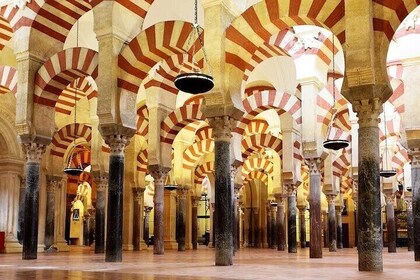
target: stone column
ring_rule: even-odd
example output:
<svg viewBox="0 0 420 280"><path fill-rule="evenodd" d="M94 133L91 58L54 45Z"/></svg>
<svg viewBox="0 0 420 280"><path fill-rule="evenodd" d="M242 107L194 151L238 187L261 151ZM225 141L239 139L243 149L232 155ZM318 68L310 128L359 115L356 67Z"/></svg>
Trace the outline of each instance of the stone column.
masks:
<svg viewBox="0 0 420 280"><path fill-rule="evenodd" d="M164 186L166 179L168 173L170 169L162 166L156 165L152 165L148 167L148 168L152 177L154 178L154 232L154 254L160 255L164 254Z"/></svg>
<svg viewBox="0 0 420 280"><path fill-rule="evenodd" d="M383 241L381 223L381 196L379 174L379 129L378 125L379 121L378 117L381 109L381 105L378 99L372 100L363 100L359 102L354 102L353 107L356 112L359 119L359 130L358 185L358 225L359 229L358 240L359 271L383 271L383 259L382 255L383 245Z"/></svg>
<svg viewBox="0 0 420 280"><path fill-rule="evenodd" d="M140 251L141 249L141 245L143 237L142 234L143 212L143 201L145 188L137 187L133 188L132 187L133 195L133 250L136 251Z"/></svg>
<svg viewBox="0 0 420 280"><path fill-rule="evenodd" d="M98 171L93 171L93 177L96 187L96 200L95 223L95 254L100 254L105 252L105 197L105 193L108 183L108 174Z"/></svg>
<svg viewBox="0 0 420 280"><path fill-rule="evenodd" d="M38 222L39 200L39 183L40 163L42 155L45 151L46 145L32 142L23 144L24 153L26 154L26 190L25 195L24 216L23 239L23 246L22 259L26 260L37 259L38 239Z"/></svg>
<svg viewBox="0 0 420 280"><path fill-rule="evenodd" d="M45 250L49 249L53 246L54 242L55 215L55 197L56 191L59 187L61 179L60 177L52 176L47 176L47 188L46 186L47 194L46 216L45 229L45 239L44 237Z"/></svg>
<svg viewBox="0 0 420 280"><path fill-rule="evenodd" d="M119 134L109 135L104 136L105 142L110 146L109 171L107 215L107 227L105 261L108 262L122 262L122 240L123 218L123 196L124 174L124 164L125 156L124 149L129 143L130 136Z"/></svg>
<svg viewBox="0 0 420 280"><path fill-rule="evenodd" d="M276 248L278 243L277 236L276 222L277 216L277 204L276 202L272 202L270 205L271 219L270 218L271 235L271 248L274 249Z"/></svg>
<svg viewBox="0 0 420 280"><path fill-rule="evenodd" d="M144 206L144 218L143 225L144 229L143 238L147 246L149 246L149 227L150 217L150 213L153 208L154 207L148 206Z"/></svg>
<svg viewBox="0 0 420 280"><path fill-rule="evenodd" d="M270 201L267 201L266 204L266 233L267 243L268 247L266 248L271 248L272 243L271 230L271 212Z"/></svg>
<svg viewBox="0 0 420 280"><path fill-rule="evenodd" d="M409 152L411 159L412 188L412 205L413 219L414 251L415 261L420 261L420 151L419 147L414 149L410 149Z"/></svg>
<svg viewBox="0 0 420 280"><path fill-rule="evenodd" d="M215 203L210 203L209 201L210 209L210 219L209 217L210 223L210 240L209 247L214 248L215 248L215 212Z"/></svg>
<svg viewBox="0 0 420 280"><path fill-rule="evenodd" d="M20 244L22 244L23 240L24 217L25 198L26 184L26 177L20 176L20 180L19 199L19 203L18 220L18 224L17 237Z"/></svg>
<svg viewBox="0 0 420 280"><path fill-rule="evenodd" d="M342 222L342 212L344 208L343 206L339 205L337 205L336 208L336 213L337 231L337 249L343 249L343 239Z"/></svg>
<svg viewBox="0 0 420 280"><path fill-rule="evenodd" d="M239 184L234 184L234 191L233 202L234 200L233 207L233 214L234 212L233 219L233 240L234 252L235 252L240 248L239 235L239 191L243 185ZM235 172L236 174L236 170L235 168Z"/></svg>
<svg viewBox="0 0 420 280"><path fill-rule="evenodd" d="M297 191L296 185L292 182L291 182L284 183L288 193L288 252L291 253L295 253L297 252L296 219L296 189Z"/></svg>
<svg viewBox="0 0 420 280"><path fill-rule="evenodd" d="M285 198L283 194L275 194L276 202L278 203L277 206L277 227L278 251L284 251L286 246L285 229L284 220L285 222Z"/></svg>
<svg viewBox="0 0 420 280"><path fill-rule="evenodd" d="M176 229L178 245L178 251L185 251L186 247L185 245L186 227L186 199L188 191L188 190L184 188L181 188L177 190L178 200L178 210L177 214L178 218L177 229Z"/></svg>
<svg viewBox="0 0 420 280"><path fill-rule="evenodd" d="M209 119L210 126L213 128L213 134L215 142L215 212L215 239L216 243L215 262L216 266L225 266L232 265L233 252L232 249L233 242L232 235L232 188L230 172L230 148L231 130L235 127L236 121L227 115L222 117L214 117Z"/></svg>
<svg viewBox="0 0 420 280"><path fill-rule="evenodd" d="M388 252L391 253L395 253L396 251L396 224L394 211L394 207L395 195L393 194L386 194L386 209L387 227L388 247Z"/></svg>
<svg viewBox="0 0 420 280"><path fill-rule="evenodd" d="M413 216L412 201L412 197L410 196L406 196L405 194L404 198L405 204L406 202L407 216L407 222L408 242L408 251L414 251L414 242L413 223Z"/></svg>
<svg viewBox="0 0 420 280"><path fill-rule="evenodd" d="M298 207L299 211L300 229L300 238L301 248L306 248L306 223L305 218L306 210L306 206L300 206Z"/></svg>
<svg viewBox="0 0 420 280"><path fill-rule="evenodd" d="M309 167L310 179L310 193L309 195L310 211L310 258L322 258L322 232L321 209L321 176L320 172L321 158L312 158L306 160Z"/></svg>
<svg viewBox="0 0 420 280"><path fill-rule="evenodd" d="M336 222L335 201L336 195L334 194L329 194L327 195L328 207L328 243L329 251L332 252L336 252L337 250L337 239Z"/></svg>
<svg viewBox="0 0 420 280"><path fill-rule="evenodd" d="M198 246L198 206L200 199L200 197L193 197L192 195L191 199L192 207L192 240L193 250L197 250Z"/></svg>
<svg viewBox="0 0 420 280"><path fill-rule="evenodd" d="M324 210L321 211L322 221L322 240L323 248L329 248L328 225L328 212Z"/></svg>

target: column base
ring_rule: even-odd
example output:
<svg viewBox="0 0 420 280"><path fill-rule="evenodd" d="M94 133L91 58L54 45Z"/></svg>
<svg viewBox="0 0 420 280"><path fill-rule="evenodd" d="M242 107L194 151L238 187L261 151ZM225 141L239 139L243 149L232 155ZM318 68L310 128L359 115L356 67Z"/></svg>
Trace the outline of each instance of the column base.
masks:
<svg viewBox="0 0 420 280"><path fill-rule="evenodd" d="M63 241L59 241L54 245L58 250L58 252L68 252L70 251L70 247L64 239Z"/></svg>
<svg viewBox="0 0 420 280"><path fill-rule="evenodd" d="M140 243L140 250L146 250L148 247L144 240L141 240Z"/></svg>
<svg viewBox="0 0 420 280"><path fill-rule="evenodd" d="M4 253L21 253L23 248L23 246L19 243L17 239L12 238L8 240L6 238L5 242Z"/></svg>
<svg viewBox="0 0 420 280"><path fill-rule="evenodd" d="M122 250L125 251L133 251L134 247L132 244L123 244L122 246Z"/></svg>
<svg viewBox="0 0 420 280"><path fill-rule="evenodd" d="M178 243L174 240L165 240L164 243L164 249L167 250L178 250Z"/></svg>

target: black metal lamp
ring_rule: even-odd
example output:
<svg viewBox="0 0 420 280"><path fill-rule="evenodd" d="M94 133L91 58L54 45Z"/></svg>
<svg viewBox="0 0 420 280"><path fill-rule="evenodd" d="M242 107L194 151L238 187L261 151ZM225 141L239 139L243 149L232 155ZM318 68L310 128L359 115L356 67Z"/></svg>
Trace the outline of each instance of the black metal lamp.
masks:
<svg viewBox="0 0 420 280"><path fill-rule="evenodd" d="M203 73L194 59L195 53L195 48L193 44L192 54L191 55L193 62L193 67L192 72L181 73L176 76L174 80L175 86L181 91L192 94L198 94L207 92L214 87L214 81L212 75L208 75ZM189 49L191 40L192 38L196 37L199 43L204 56L205 62L211 72L209 64L202 39L200 36L200 27L198 23L197 10L197 0L195 0L194 13L194 24L192 25L193 29L189 37L188 41L187 50Z"/></svg>
<svg viewBox="0 0 420 280"><path fill-rule="evenodd" d="M63 171L67 174L73 176L78 176L83 172L83 168L76 145L76 138L74 135L73 144L73 148L68 160L67 166L65 167ZM76 124L77 118L77 101L78 83L76 83L76 86L74 92L74 125ZM77 22L76 44L77 47L78 45L78 35L79 27ZM75 167L71 165L75 157L77 160L77 164Z"/></svg>
<svg viewBox="0 0 420 280"><path fill-rule="evenodd" d="M349 142L348 140L338 139L330 139L328 138L337 112L336 111L335 106L336 104L335 93L335 43L334 45L335 40L335 36L336 35L332 34L332 44L333 46L332 51L332 55L333 77L333 83L332 81L333 89L333 98L334 102L333 103L334 109L330 124L328 125L327 134L327 138L323 143L323 147L327 149L334 150L336 151L347 147L349 146Z"/></svg>

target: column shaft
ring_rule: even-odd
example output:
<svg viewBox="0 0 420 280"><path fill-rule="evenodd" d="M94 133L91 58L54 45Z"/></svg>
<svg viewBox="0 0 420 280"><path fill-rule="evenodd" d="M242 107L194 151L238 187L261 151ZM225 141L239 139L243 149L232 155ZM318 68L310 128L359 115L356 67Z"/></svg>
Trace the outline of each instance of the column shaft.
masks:
<svg viewBox="0 0 420 280"><path fill-rule="evenodd" d="M194 197L191 198L192 202L192 224L191 228L192 232L192 242L193 250L197 250L198 246L198 205L199 197L194 198Z"/></svg>
<svg viewBox="0 0 420 280"><path fill-rule="evenodd" d="M391 198L387 199L386 209L387 221L387 227L388 247L388 252L391 253L395 253L396 251L396 227L394 211L394 206L393 202L394 202L393 195L391 200Z"/></svg>
<svg viewBox="0 0 420 280"><path fill-rule="evenodd" d="M105 239L105 194L106 184L107 178L106 177L97 184L96 206L95 219L95 252L96 254L100 253L104 253L105 247L104 249Z"/></svg>
<svg viewBox="0 0 420 280"><path fill-rule="evenodd" d="M358 240L358 249L359 271L383 271L383 259L382 255L383 245L383 241L381 223L381 199L379 175L379 131L377 118L380 113L374 114L370 113L371 108L361 108L362 112L358 114L359 120L359 153L358 196L358 225L359 229Z"/></svg>
<svg viewBox="0 0 420 280"><path fill-rule="evenodd" d="M343 240L342 223L342 207L340 206L337 208L336 206L336 212L337 230L337 249L343 249Z"/></svg>
<svg viewBox="0 0 420 280"><path fill-rule="evenodd" d="M270 234L271 236L271 248L274 249L276 248L278 243L277 236L276 231L277 233L276 224L277 208L277 204L270 206L271 216L270 222L271 230Z"/></svg>
<svg viewBox="0 0 420 280"><path fill-rule="evenodd" d="M186 247L185 241L186 231L185 233L186 221L186 200L187 190L185 189L180 189L177 191L178 195L178 210L177 214L178 218L176 233L177 233L178 249L178 251L185 251Z"/></svg>
<svg viewBox="0 0 420 280"><path fill-rule="evenodd" d="M55 219L55 190L56 186L55 185L59 182L52 181L47 182L48 186L47 187L47 199L46 212L45 233L45 237L44 241L45 247L46 250L50 248L54 243L54 229L55 223L54 225Z"/></svg>
<svg viewBox="0 0 420 280"><path fill-rule="evenodd" d="M284 198L282 197L278 197L277 200L278 204L277 219L277 227L278 243L278 247L277 247L279 251L284 251L286 246L285 229L284 220L285 222L285 211Z"/></svg>
<svg viewBox="0 0 420 280"><path fill-rule="evenodd" d="M306 248L306 223L305 219L306 207L299 207L300 225L300 242L301 248Z"/></svg>
<svg viewBox="0 0 420 280"><path fill-rule="evenodd" d="M407 223L408 241L408 251L414 251L414 239L413 224L414 220L413 213L412 204L412 200L410 196L410 199L405 199L405 200L407 207Z"/></svg>
<svg viewBox="0 0 420 280"><path fill-rule="evenodd" d="M143 221L143 194L145 189L137 187L132 189L133 191L133 251L137 251L141 250L141 241L143 237L141 234L141 230Z"/></svg>
<svg viewBox="0 0 420 280"><path fill-rule="evenodd" d="M415 261L420 261L420 149L414 149L409 151L412 158L411 172L412 176L412 191L413 225L413 231L414 253Z"/></svg>
<svg viewBox="0 0 420 280"><path fill-rule="evenodd" d="M337 239L336 222L336 218L335 205L334 201L335 199L335 195L333 196L329 196L328 199L328 234L329 240L328 238L329 250L331 252L336 252L337 250Z"/></svg>
<svg viewBox="0 0 420 280"><path fill-rule="evenodd" d="M42 153L45 151L45 146L34 143L23 144L26 154L26 187L25 198L24 213L23 236L23 245L22 260L37 259L38 237L38 222L39 200L39 183L40 161Z"/></svg>
<svg viewBox="0 0 420 280"><path fill-rule="evenodd" d="M290 187L289 185L288 189L289 193L288 198L288 252L291 253L296 253L297 251L297 246L296 225L296 190L294 186ZM290 189L292 188L293 190Z"/></svg>
<svg viewBox="0 0 420 280"><path fill-rule="evenodd" d="M320 166L321 160L318 158L308 160L310 172L310 192L309 196L310 210L310 258L322 258L322 233L321 210L321 187Z"/></svg>

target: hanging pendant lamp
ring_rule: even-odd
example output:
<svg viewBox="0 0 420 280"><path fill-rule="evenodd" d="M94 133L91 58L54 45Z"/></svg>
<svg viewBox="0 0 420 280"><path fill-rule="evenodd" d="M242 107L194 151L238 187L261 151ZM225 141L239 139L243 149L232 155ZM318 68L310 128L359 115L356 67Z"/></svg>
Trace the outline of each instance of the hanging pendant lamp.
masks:
<svg viewBox="0 0 420 280"><path fill-rule="evenodd" d="M76 138L74 135L73 144L73 148L71 153L69 157L67 166L65 167L63 171L67 174L73 176L78 176L83 172L83 168L81 163L80 156L77 150L76 142ZM76 83L76 86L74 92L74 125L76 124L77 110L77 102L78 83ZM77 21L76 41L76 45L78 48L78 38L79 28L78 23ZM74 167L73 168L72 163L75 158L76 158L76 166Z"/></svg>
<svg viewBox="0 0 420 280"><path fill-rule="evenodd" d="M382 167L385 165L383 164L387 165L388 161L388 153L386 150L388 146L387 143L387 127L386 118L385 105L383 105L384 124L385 143L385 162L386 163L382 162ZM396 170L391 168L392 169L386 169L382 168L381 170L380 168L380 176L385 178L389 178L395 176L396 174Z"/></svg>
<svg viewBox="0 0 420 280"><path fill-rule="evenodd" d="M333 88L333 113L330 124L328 125L327 134L327 138L323 143L323 147L327 149L334 150L336 151L347 147L349 146L349 142L348 140L340 139L330 139L328 138L330 134L332 125L337 112L335 108L336 104L335 93L335 43L334 45L335 37L333 33L332 35L332 46L333 44L332 52L332 56L333 76L333 80L332 84Z"/></svg>
<svg viewBox="0 0 420 280"><path fill-rule="evenodd" d="M191 72L181 73L176 76L174 80L175 87L181 91L192 94L198 94L207 92L211 90L214 86L214 82L213 78L211 74L209 75L202 73L196 62L194 58L195 54L195 45L194 43L193 48L191 56L193 61L193 69ZM188 40L187 49L188 50L190 46L191 39L196 37L199 43L204 56L205 61L206 65L210 67L204 47L200 32L200 27L198 23L197 10L197 0L195 0L194 13L194 23L192 26L193 29Z"/></svg>

